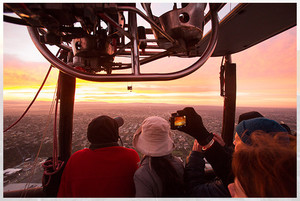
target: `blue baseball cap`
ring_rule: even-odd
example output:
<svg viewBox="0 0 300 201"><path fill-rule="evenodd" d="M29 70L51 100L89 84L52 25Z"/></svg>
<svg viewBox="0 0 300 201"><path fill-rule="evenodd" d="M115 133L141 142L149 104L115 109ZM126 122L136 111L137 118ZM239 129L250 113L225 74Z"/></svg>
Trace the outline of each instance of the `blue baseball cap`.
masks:
<svg viewBox="0 0 300 201"><path fill-rule="evenodd" d="M268 119L263 117L258 117L260 118L255 118L242 121L236 126L236 132L239 136L242 141L246 144L251 145L251 142L250 137L253 132L259 130L268 133L287 132L287 130L282 126L280 124L273 120Z"/></svg>

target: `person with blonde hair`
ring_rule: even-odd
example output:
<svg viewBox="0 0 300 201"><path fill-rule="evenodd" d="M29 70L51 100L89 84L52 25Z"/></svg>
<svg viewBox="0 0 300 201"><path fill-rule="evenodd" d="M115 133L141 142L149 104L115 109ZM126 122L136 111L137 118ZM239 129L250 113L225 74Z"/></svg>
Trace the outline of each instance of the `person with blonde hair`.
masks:
<svg viewBox="0 0 300 201"><path fill-rule="evenodd" d="M136 197L180 197L184 196L184 184L183 180L184 168L182 160L172 155L172 152L175 147L173 140L171 138L171 132L169 122L160 117L154 116L145 119L142 124L135 133L133 139L133 146L136 150L144 155L139 167L135 173L134 178L136 193Z"/></svg>
<svg viewBox="0 0 300 201"><path fill-rule="evenodd" d="M234 183L229 184L228 187L232 197L296 197L296 137L289 135L287 137L286 133L278 133L274 135L269 135L264 132L256 131L250 135L251 144L243 143L239 143L238 147L233 154L232 169L235 176Z"/></svg>

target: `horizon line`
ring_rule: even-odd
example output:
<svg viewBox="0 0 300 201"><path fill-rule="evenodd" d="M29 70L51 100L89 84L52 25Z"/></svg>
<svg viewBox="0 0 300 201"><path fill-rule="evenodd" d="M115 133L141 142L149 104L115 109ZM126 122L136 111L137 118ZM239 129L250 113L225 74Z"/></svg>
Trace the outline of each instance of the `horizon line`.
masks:
<svg viewBox="0 0 300 201"><path fill-rule="evenodd" d="M132 104L157 105L165 105L174 106L178 105L183 106L195 106L200 107L198 106L209 107L225 107L222 105L212 105L188 104L170 103L159 103L155 102L151 103L147 102L148 103L138 102L132 102L114 103L102 101L75 101L74 103L74 107L77 104L102 104L121 105ZM296 109L299 107L275 107L269 106L271 107L265 106L236 106L236 108L260 108L287 109ZM16 100L3 100L3 108L6 102L6 104L13 103L18 104L24 104L28 103L28 104L32 101ZM35 101L35 103L50 103L53 101L42 100L40 101Z"/></svg>

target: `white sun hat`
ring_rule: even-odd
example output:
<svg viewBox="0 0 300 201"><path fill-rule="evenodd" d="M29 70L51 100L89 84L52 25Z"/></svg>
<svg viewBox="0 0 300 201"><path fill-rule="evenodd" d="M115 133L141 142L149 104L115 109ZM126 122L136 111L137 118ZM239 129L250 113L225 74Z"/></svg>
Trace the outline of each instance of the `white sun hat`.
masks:
<svg viewBox="0 0 300 201"><path fill-rule="evenodd" d="M156 116L152 116L145 119L140 127L138 128L133 137L133 145L135 149L145 155L156 157L167 155L171 153L174 150L175 146L173 141L171 138L171 132L169 122L164 119L160 117Z"/></svg>

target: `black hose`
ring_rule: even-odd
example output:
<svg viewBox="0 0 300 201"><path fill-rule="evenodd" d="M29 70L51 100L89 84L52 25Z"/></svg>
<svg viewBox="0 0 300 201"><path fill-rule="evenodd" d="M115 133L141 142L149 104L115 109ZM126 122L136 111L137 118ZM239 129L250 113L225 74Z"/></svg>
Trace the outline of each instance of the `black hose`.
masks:
<svg viewBox="0 0 300 201"><path fill-rule="evenodd" d="M8 15L3 15L3 18L4 22L12 23L14 24L27 26L31 26L30 24L25 21L25 20L13 17L7 16Z"/></svg>

